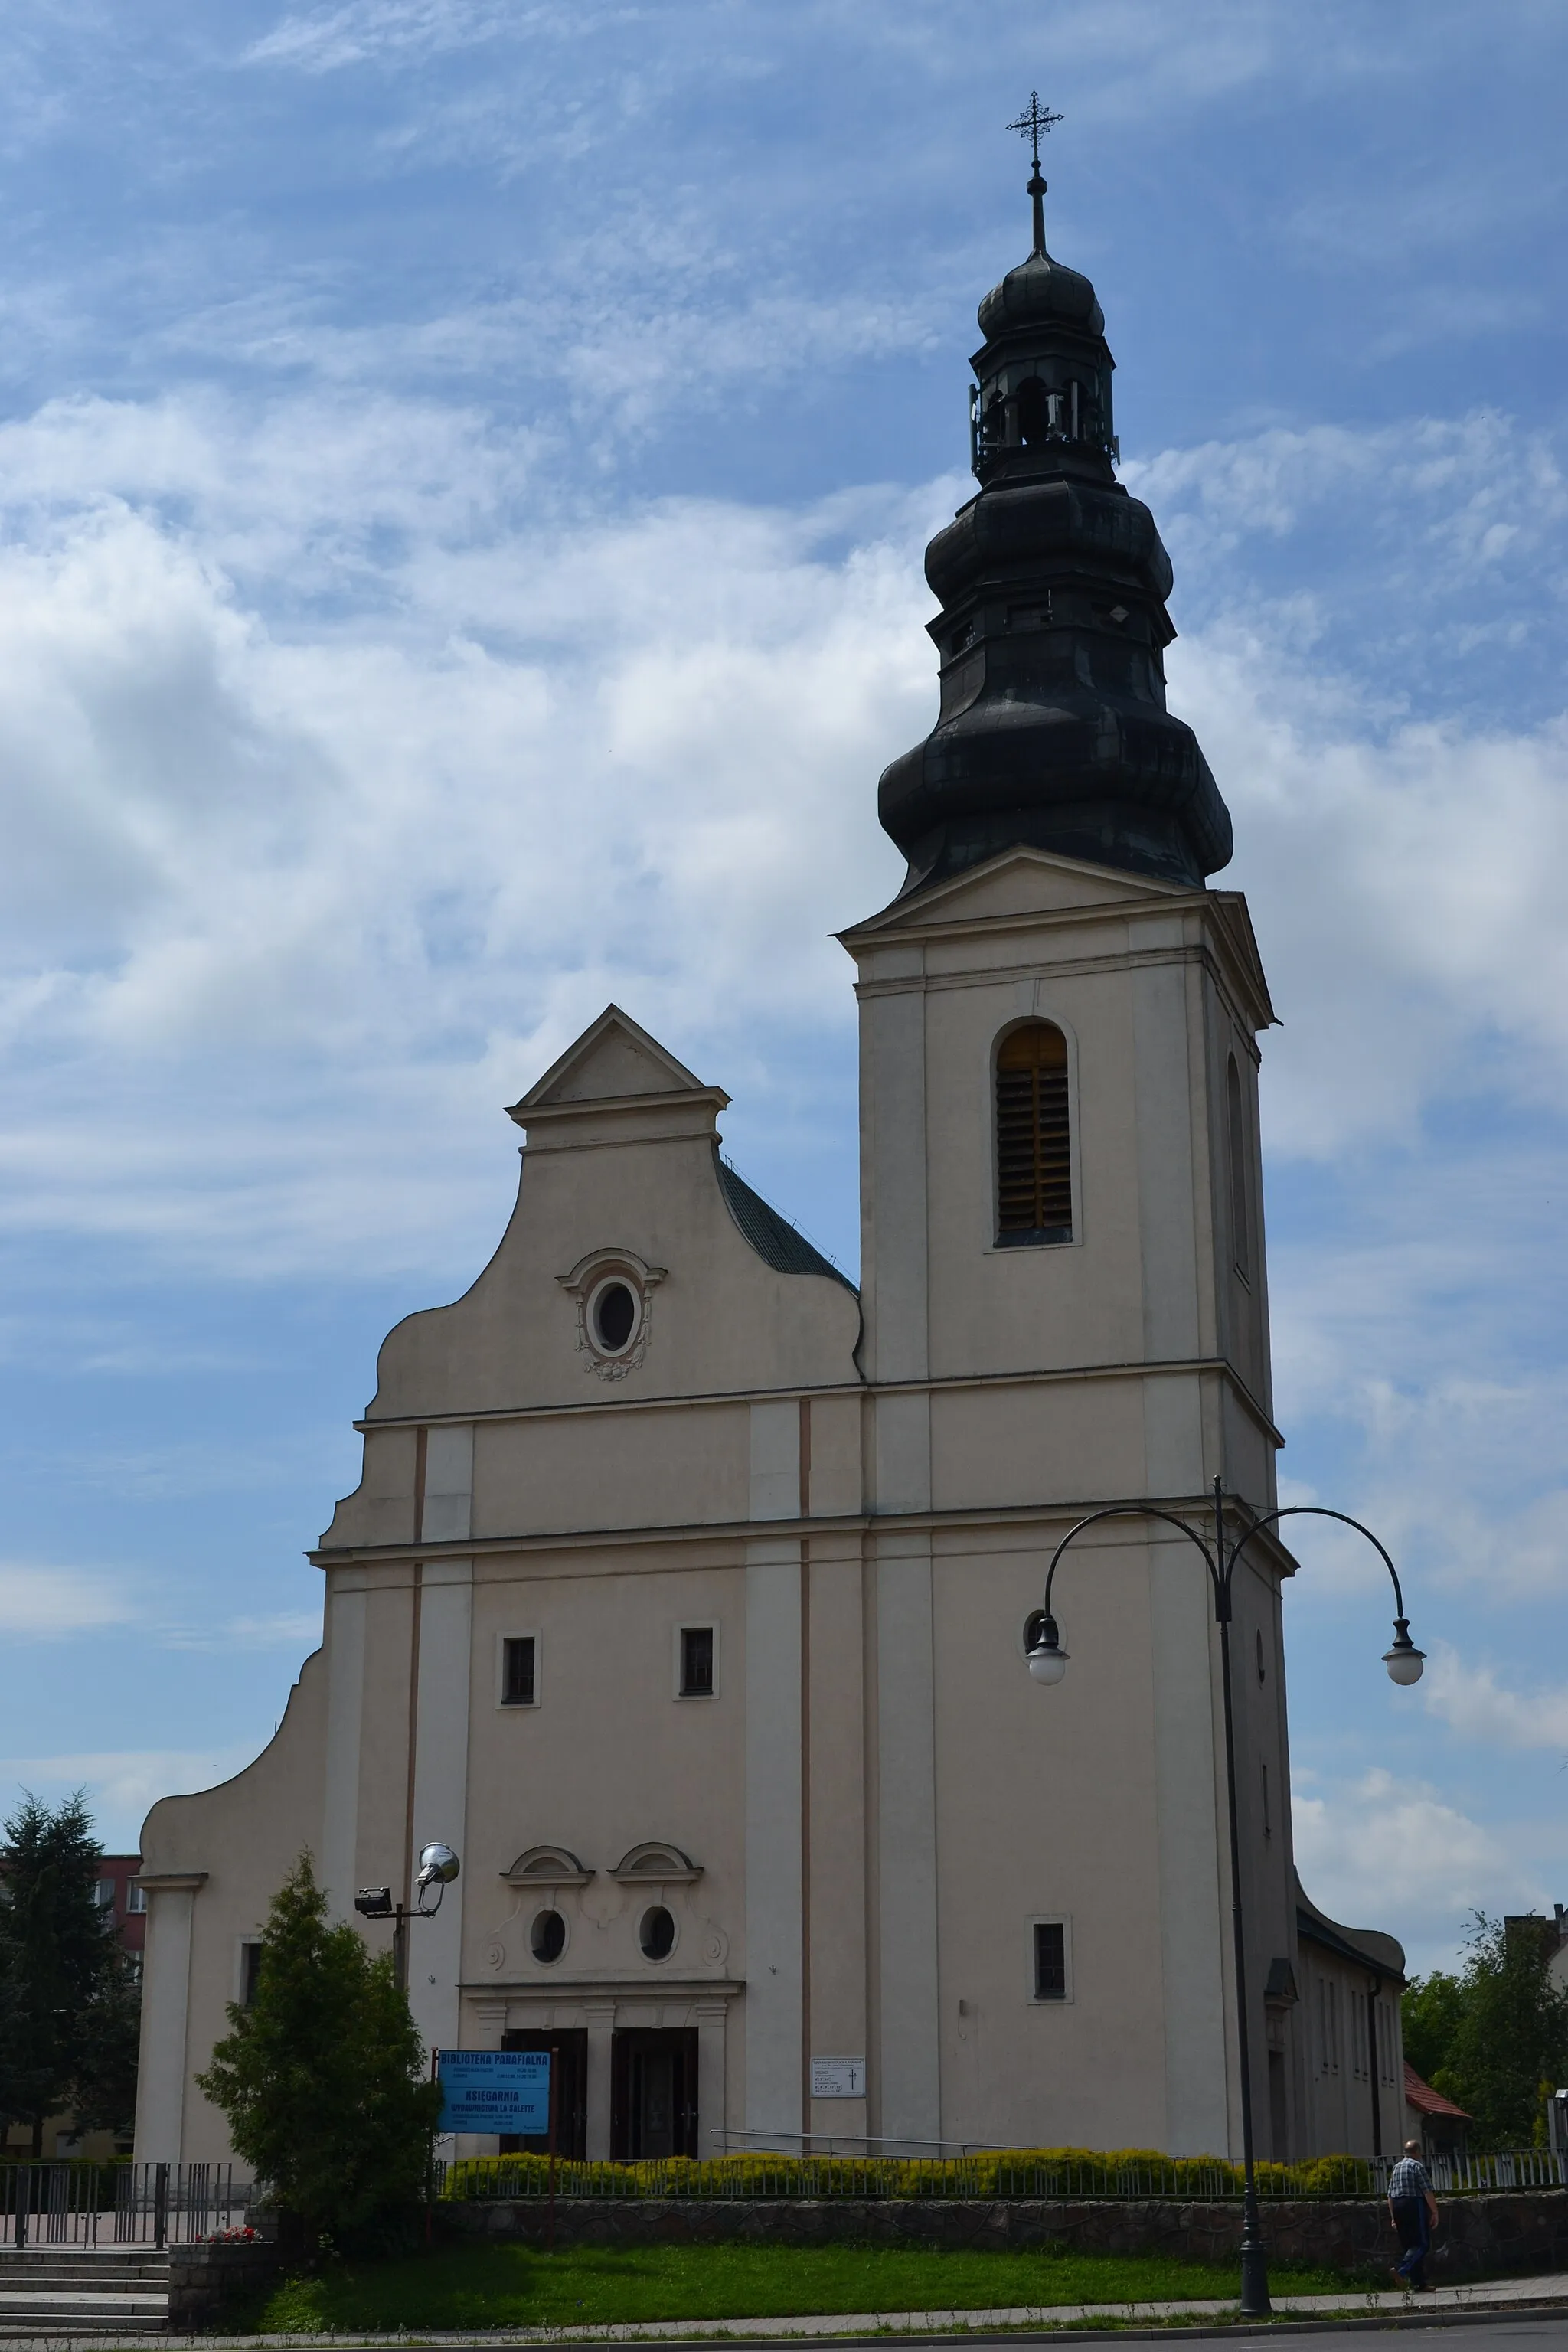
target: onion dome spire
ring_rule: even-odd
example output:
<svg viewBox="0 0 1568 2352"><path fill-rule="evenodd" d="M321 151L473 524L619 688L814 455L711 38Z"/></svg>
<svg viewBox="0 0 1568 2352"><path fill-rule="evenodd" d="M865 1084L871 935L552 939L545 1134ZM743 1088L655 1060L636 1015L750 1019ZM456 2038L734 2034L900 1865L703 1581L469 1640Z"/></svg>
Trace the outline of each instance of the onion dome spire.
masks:
<svg viewBox="0 0 1568 2352"><path fill-rule="evenodd" d="M981 489L927 548L926 578L943 610L929 626L940 655L941 711L931 737L884 771L878 797L880 822L910 861L904 891L918 889L1021 843L1197 887L1232 856L1230 817L1192 730L1166 710L1163 649L1176 635L1165 608L1173 571L1149 510L1115 481L1110 354L1091 281L1051 257L1046 247L1038 141L1058 120L1032 92L1029 108L1010 126L1031 141L1034 249L980 303L971 402L972 465Z"/></svg>

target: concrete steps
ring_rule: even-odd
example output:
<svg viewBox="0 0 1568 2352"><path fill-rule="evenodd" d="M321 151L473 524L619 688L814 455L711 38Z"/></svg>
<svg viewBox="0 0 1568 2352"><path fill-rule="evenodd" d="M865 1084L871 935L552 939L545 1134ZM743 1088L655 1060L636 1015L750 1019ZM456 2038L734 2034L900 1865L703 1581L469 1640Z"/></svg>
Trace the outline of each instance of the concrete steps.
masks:
<svg viewBox="0 0 1568 2352"><path fill-rule="evenodd" d="M43 2245L0 2250L0 2337L112 2336L116 2338L164 2333L169 2320L169 2258L167 2253L133 2246L88 2247Z"/></svg>

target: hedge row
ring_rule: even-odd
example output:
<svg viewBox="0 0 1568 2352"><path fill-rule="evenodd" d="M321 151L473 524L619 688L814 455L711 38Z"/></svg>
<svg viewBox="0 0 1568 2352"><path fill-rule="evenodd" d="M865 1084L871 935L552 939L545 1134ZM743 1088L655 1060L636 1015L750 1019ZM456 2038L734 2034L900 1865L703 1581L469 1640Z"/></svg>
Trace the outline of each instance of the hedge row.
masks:
<svg viewBox="0 0 1568 2352"><path fill-rule="evenodd" d="M822 2197L973 2198L1063 2196L1237 2198L1244 2189L1241 2166L1219 2158L1169 2158L1156 2151L1062 2149L986 2151L951 2159L871 2158L748 2153L702 2159L682 2158L629 2162L557 2160L555 2193L564 2197L818 2198ZM545 2155L519 2155L457 2159L446 2165L439 2192L444 2199L463 2201L539 2196L548 2191L551 2167ZM1380 2184L1370 2162L1347 2156L1321 2158L1292 2165L1267 2163L1255 2168L1259 2192L1269 2197L1373 2194Z"/></svg>

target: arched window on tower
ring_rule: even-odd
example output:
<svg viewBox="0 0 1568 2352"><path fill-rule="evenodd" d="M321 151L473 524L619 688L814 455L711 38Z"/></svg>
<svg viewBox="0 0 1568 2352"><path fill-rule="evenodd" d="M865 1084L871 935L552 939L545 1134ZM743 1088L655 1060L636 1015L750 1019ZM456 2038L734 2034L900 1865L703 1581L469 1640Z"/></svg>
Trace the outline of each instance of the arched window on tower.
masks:
<svg viewBox="0 0 1568 2352"><path fill-rule="evenodd" d="M1020 437L1026 446L1039 446L1059 430L1061 395L1048 391L1040 377L1030 375L1019 383L1016 394L1016 410Z"/></svg>
<svg viewBox="0 0 1568 2352"><path fill-rule="evenodd" d="M1059 1028L1047 1022L1032 1022L1011 1032L1001 1043L996 1057L995 1095L998 1245L1026 1245L1071 1242L1073 1215L1067 1039Z"/></svg>
<svg viewBox="0 0 1568 2352"><path fill-rule="evenodd" d="M1244 1097L1240 1076L1235 1054L1228 1056L1226 1082L1228 1162L1233 1258L1237 1269L1245 1280L1250 1280L1249 1192Z"/></svg>

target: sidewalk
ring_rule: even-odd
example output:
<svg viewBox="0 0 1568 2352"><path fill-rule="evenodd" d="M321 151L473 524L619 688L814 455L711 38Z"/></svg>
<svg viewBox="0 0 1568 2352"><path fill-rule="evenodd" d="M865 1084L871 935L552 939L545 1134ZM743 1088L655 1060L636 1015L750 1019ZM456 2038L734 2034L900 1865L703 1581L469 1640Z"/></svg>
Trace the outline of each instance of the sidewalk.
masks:
<svg viewBox="0 0 1568 2352"><path fill-rule="evenodd" d="M188 2352L267 2352L267 2347L432 2345L492 2347L685 2341L854 2339L873 2336L980 2336L1012 2330L1092 2327L1097 2321L1133 2328L1191 2321L1237 2322L1233 2298L976 2309L659 2321L571 2327L371 2334L164 2336L161 2340ZM1418 2297L1395 2289L1301 2295L1276 2301L1274 2318L1300 2323L1410 2315L1421 2318L1568 2308L1568 2273L1442 2287ZM0 2352L113 2352L113 2336L8 2338L0 2333ZM144 2352L149 2340L144 2335L127 2343ZM1269 2323L1247 2323L1254 2331Z"/></svg>

